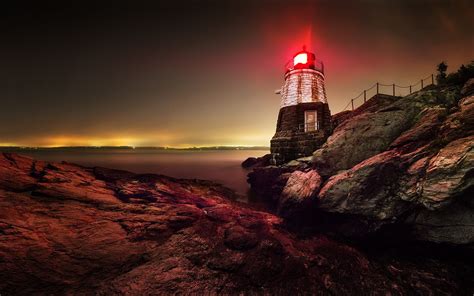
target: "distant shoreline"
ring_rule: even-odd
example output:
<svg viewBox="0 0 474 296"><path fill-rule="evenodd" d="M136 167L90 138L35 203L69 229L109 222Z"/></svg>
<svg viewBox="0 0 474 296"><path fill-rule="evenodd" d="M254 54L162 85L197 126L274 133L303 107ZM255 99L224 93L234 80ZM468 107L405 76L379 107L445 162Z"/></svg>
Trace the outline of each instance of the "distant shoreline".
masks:
<svg viewBox="0 0 474 296"><path fill-rule="evenodd" d="M10 146L0 146L0 151L35 151L68 150L80 151L83 150L160 150L158 151L167 150L187 150L191 151L210 150L269 150L271 147L259 146L216 146L194 147L176 148L178 147L150 147L142 146L144 147L121 146L71 146L49 147L32 147Z"/></svg>

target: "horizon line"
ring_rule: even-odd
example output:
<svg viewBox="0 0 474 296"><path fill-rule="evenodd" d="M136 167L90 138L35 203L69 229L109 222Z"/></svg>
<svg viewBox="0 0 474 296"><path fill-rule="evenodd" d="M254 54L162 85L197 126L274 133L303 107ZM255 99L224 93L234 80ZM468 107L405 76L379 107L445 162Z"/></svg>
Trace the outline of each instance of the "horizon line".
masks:
<svg viewBox="0 0 474 296"><path fill-rule="evenodd" d="M71 149L78 148L85 149L83 148L102 149L106 148L127 149L164 149L162 150L171 149L175 150L198 149L220 149L224 148L231 149L246 149L253 148L270 149L270 146L252 145L222 145L200 146L179 147L173 146L140 146L120 145L114 146L116 145L93 146L83 145L65 146L34 146L12 145L0 145L0 149L6 149L4 148L15 149L56 149L67 148Z"/></svg>

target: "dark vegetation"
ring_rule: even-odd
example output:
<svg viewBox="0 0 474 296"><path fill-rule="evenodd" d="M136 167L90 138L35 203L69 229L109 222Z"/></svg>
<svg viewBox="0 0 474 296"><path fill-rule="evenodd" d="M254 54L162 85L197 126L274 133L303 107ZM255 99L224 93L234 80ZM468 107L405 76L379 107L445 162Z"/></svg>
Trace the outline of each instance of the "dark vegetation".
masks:
<svg viewBox="0 0 474 296"><path fill-rule="evenodd" d="M465 66L464 64L460 66L460 68L455 72L450 73L446 74L448 67L447 63L443 61L437 67L437 71L436 80L439 85L448 85L457 84L461 85L471 78L474 78L474 60Z"/></svg>

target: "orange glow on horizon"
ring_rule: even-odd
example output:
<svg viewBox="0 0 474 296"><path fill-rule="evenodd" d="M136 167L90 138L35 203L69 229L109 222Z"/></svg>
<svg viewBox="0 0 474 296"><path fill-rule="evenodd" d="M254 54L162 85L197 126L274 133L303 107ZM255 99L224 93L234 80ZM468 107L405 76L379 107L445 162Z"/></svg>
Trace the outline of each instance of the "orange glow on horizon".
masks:
<svg viewBox="0 0 474 296"><path fill-rule="evenodd" d="M259 133L249 131L241 133L229 135L212 135L205 141L196 142L188 140L189 134L158 134L111 135L97 136L67 135L47 136L40 139L32 138L18 139L10 142L0 142L0 147L12 146L17 147L57 148L60 147L115 147L119 146L138 147L163 147L178 148L201 147L230 146L238 147L268 146L271 136L271 130L266 130Z"/></svg>

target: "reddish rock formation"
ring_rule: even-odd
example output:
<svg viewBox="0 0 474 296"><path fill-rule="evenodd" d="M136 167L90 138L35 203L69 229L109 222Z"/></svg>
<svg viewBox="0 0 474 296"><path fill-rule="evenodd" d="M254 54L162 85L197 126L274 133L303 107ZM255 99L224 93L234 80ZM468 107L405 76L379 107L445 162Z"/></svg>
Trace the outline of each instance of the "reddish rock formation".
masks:
<svg viewBox="0 0 474 296"><path fill-rule="evenodd" d="M420 199L423 204L429 208L441 208L445 203L450 203L452 198L460 195L465 192L470 188L474 186L474 177L471 175L474 170L474 135L456 140L450 143L440 150L427 164L425 176L421 182L422 191Z"/></svg>
<svg viewBox="0 0 474 296"><path fill-rule="evenodd" d="M0 154L0 294L5 295L60 295L64 294L97 295L239 294L289 295L293 294L342 295L371 293L375 295L429 294L461 294L472 289L472 271L463 267L463 273L458 275L459 263L452 264L429 258L418 258L416 265L404 259L368 257L355 248L320 235L299 238L285 229L280 218L271 214L254 210L232 201L232 192L211 182L180 180L158 175L139 175L126 172L98 168L92 169L66 163L48 163L13 154Z"/></svg>
<svg viewBox="0 0 474 296"><path fill-rule="evenodd" d="M357 235L370 233L381 229L383 225L395 224L405 228L404 235L438 243L474 245L474 221L472 192L474 187L474 100L470 93L474 84L471 80L463 87L459 85L434 86L401 98L385 97L371 100L353 112L343 114L335 119L339 124L323 146L314 152L312 162L313 172L323 177L321 189L308 186L305 178L289 180L287 171L278 175L277 171L289 166L272 167L272 180L287 180L280 191L271 191L268 199L283 203L287 200L286 188L306 188L294 191L296 196L291 198L291 210L283 216L290 222L299 222L307 217L321 216L323 212L340 216L326 224L333 228L342 220L341 228L335 231L352 236L356 228L346 226L360 224L362 229ZM268 182L250 182L253 189L264 192L259 186L274 187L282 182L272 182L267 178ZM253 172L253 180L265 179L266 168ZM309 173L308 169L295 167L292 174ZM322 228L311 220L312 227Z"/></svg>
<svg viewBox="0 0 474 296"><path fill-rule="evenodd" d="M290 174L285 186L283 189L281 196L278 202L278 214L283 217L294 217L298 216L304 208L311 204L321 185L322 179L320 175L314 170L310 170L305 172L297 170Z"/></svg>
<svg viewBox="0 0 474 296"><path fill-rule="evenodd" d="M383 223L405 222L413 227L417 239L458 244L474 244L474 217L471 205L471 190L474 186L474 140L473 117L468 116L474 109L474 104L469 104L467 98L459 98L459 89L449 87L426 91L401 99L393 105L375 113L392 121L391 110L397 110L409 114L414 113L415 121L402 132L388 125L383 133L394 139L391 144L384 140L372 138L379 128L377 121L369 123L370 129L362 115L373 116L365 113L351 119L352 130L344 128L344 124L336 132L334 139L329 138L327 144L321 149L315 152L316 166L321 166L323 172L332 171L363 159L351 168L332 175L324 184L318 195L318 207L324 211L354 215L379 221ZM340 148L342 142L348 147L356 147L363 142L368 146L378 149L385 147L383 152L367 157L375 152L372 148L360 152L358 147L352 153ZM321 165L322 158L332 158L329 164L337 163L336 166L327 165L328 169ZM442 209L452 204L452 212ZM451 107L456 101L460 101L457 108ZM408 213L414 216L405 220ZM422 109L418 114L412 112ZM454 110L448 115L448 109ZM426 232L419 231L422 227Z"/></svg>

